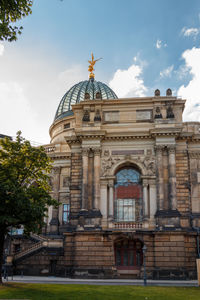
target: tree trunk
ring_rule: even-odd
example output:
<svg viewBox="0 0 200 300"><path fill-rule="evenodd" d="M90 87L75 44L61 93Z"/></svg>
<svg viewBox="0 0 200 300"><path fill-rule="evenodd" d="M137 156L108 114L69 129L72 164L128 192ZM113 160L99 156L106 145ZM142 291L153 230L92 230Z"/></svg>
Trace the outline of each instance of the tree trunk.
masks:
<svg viewBox="0 0 200 300"><path fill-rule="evenodd" d="M0 285L2 285L2 270L3 262L4 246L5 236L6 232L5 227L0 227Z"/></svg>

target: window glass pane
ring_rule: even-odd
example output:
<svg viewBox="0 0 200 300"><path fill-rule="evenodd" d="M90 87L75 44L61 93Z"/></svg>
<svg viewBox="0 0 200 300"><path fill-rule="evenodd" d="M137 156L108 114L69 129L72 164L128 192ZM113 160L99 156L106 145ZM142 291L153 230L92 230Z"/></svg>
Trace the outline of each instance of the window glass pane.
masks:
<svg viewBox="0 0 200 300"><path fill-rule="evenodd" d="M117 265L121 265L121 254L119 249L117 249L116 252L116 263Z"/></svg>
<svg viewBox="0 0 200 300"><path fill-rule="evenodd" d="M128 250L124 250L123 257L123 264L124 266L128 266Z"/></svg>
<svg viewBox="0 0 200 300"><path fill-rule="evenodd" d="M70 206L69 204L63 204L63 223L67 223L69 220Z"/></svg>
<svg viewBox="0 0 200 300"><path fill-rule="evenodd" d="M134 257L133 253L134 255L133 251L130 251L129 254L129 262L130 266L133 266L134 264Z"/></svg>
<svg viewBox="0 0 200 300"><path fill-rule="evenodd" d="M139 266L141 265L141 256L140 252L137 252L136 255L136 265Z"/></svg>

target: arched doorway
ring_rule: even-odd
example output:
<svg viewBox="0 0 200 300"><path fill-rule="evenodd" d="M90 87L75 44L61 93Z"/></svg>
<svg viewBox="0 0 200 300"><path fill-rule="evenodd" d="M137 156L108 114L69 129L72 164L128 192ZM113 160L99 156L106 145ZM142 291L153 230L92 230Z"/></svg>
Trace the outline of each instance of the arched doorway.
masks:
<svg viewBox="0 0 200 300"><path fill-rule="evenodd" d="M116 180L114 192L114 218L115 222L141 222L143 213L142 204L142 192L141 177L139 172L135 168L129 167L124 168L119 170L116 174Z"/></svg>
<svg viewBox="0 0 200 300"><path fill-rule="evenodd" d="M131 239L123 239L115 242L114 246L115 250L115 258L116 266L118 270L139 270L143 263L143 254L142 250L143 244L140 240L136 239L135 240Z"/></svg>

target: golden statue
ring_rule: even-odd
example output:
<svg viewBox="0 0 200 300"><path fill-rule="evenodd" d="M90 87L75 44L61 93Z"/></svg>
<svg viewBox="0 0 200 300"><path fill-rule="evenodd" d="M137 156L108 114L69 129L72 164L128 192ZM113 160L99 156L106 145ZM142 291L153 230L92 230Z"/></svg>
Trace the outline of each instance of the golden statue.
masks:
<svg viewBox="0 0 200 300"><path fill-rule="evenodd" d="M95 76L93 72L94 71L94 67L95 63L101 59L103 58L101 58L94 60L94 56L92 52L92 60L90 61L91 60L88 61L90 64L88 68L88 70L90 73L89 78L92 79L93 77L93 80Z"/></svg>

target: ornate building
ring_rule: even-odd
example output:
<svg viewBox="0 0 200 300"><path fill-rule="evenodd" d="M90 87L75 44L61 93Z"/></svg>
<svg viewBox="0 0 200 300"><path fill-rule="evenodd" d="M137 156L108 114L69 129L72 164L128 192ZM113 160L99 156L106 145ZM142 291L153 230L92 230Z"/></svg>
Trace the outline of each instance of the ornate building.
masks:
<svg viewBox="0 0 200 300"><path fill-rule="evenodd" d="M94 80L94 75L88 80L80 82L72 87L63 97L58 107L54 121L50 128L51 144L44 147L54 162L51 178L52 195L60 204L59 209L49 208L49 216L42 236L31 235L32 240L21 243L14 237L13 248L17 243L23 245L14 256L15 270L30 274L50 274L93 277L130 277L141 278L143 271L143 246L148 247L145 255L148 278L194 278L196 274L196 258L198 254L198 230L200 223L200 122L183 123L182 117L185 101L173 96L170 88L166 92L166 96L161 96L158 89L152 97L118 99L116 95L106 84Z"/></svg>

